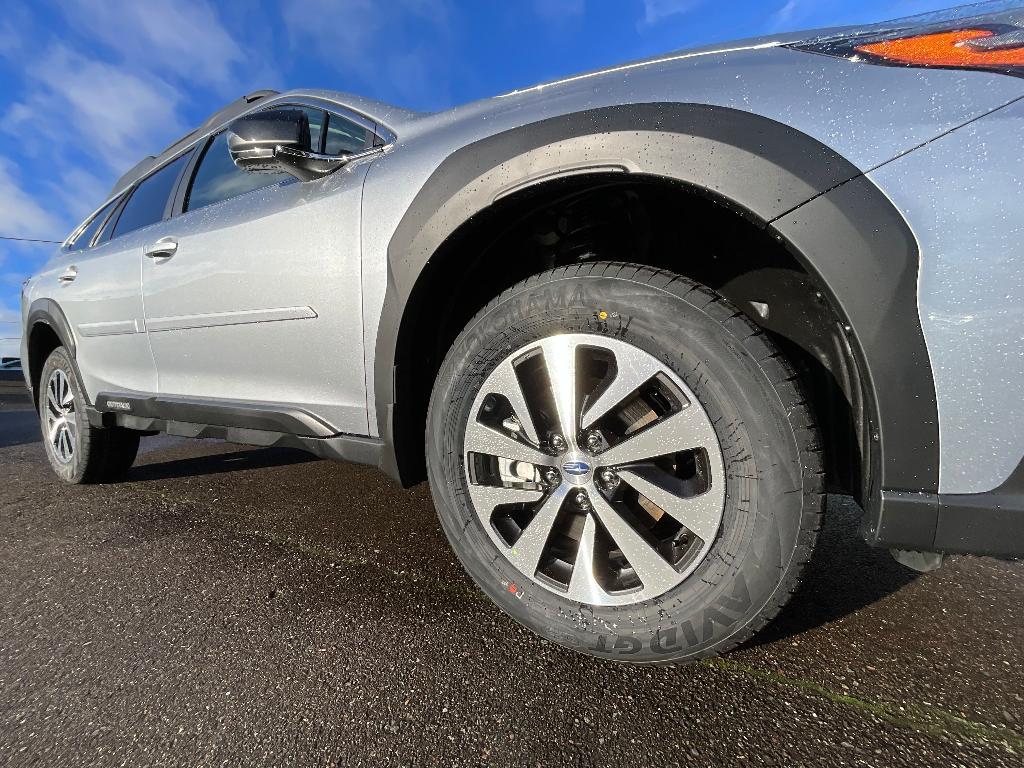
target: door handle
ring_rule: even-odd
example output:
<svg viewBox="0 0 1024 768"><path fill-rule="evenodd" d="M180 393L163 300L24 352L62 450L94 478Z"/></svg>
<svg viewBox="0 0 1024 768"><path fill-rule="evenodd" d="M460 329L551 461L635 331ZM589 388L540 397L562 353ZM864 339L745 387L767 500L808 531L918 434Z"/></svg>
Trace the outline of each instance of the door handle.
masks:
<svg viewBox="0 0 1024 768"><path fill-rule="evenodd" d="M58 276L59 282L66 284L75 280L78 274L77 267L73 266L69 266L65 271Z"/></svg>
<svg viewBox="0 0 1024 768"><path fill-rule="evenodd" d="M172 257L176 252L178 245L176 240L171 237L164 237L155 242L154 244L146 248L144 252L147 257L154 259L160 258L165 259Z"/></svg>

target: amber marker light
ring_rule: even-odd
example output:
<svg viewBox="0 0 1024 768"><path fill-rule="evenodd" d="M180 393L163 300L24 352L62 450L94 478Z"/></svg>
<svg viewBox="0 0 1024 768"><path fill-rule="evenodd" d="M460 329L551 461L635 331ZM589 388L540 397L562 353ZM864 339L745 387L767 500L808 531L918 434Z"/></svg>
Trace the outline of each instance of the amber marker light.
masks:
<svg viewBox="0 0 1024 768"><path fill-rule="evenodd" d="M956 67L995 69L1011 67L1024 67L1024 46L1002 47L987 49L970 46L971 41L992 37L996 34L986 29L964 29L889 40L855 46L854 51L883 59L890 62L921 66Z"/></svg>

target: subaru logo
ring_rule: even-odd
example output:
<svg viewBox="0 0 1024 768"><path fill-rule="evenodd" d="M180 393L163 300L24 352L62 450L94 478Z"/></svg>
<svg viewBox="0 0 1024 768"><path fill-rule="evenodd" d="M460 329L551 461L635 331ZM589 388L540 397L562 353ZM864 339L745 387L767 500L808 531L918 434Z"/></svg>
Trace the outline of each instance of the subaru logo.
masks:
<svg viewBox="0 0 1024 768"><path fill-rule="evenodd" d="M583 476L590 472L590 467L587 463L580 461L571 461L563 464L562 467L566 474L577 476Z"/></svg>

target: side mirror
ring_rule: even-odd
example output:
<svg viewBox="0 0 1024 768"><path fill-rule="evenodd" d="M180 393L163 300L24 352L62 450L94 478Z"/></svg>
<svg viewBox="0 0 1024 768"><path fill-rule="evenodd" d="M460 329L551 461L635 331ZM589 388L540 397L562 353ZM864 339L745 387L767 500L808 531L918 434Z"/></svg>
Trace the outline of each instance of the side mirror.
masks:
<svg viewBox="0 0 1024 768"><path fill-rule="evenodd" d="M322 177L347 162L345 157L324 155L311 151L310 129L307 115L303 110L283 108L253 113L233 121L228 128L227 145L231 157L236 167L249 172L286 172L303 182Z"/></svg>

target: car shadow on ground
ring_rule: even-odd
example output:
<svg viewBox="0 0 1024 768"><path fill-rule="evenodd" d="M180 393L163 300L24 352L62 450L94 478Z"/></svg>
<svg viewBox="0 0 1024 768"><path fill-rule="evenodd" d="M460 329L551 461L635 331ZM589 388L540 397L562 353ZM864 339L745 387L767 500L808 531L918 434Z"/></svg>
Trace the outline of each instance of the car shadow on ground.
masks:
<svg viewBox="0 0 1024 768"><path fill-rule="evenodd" d="M887 550L869 547L863 540L859 531L862 515L860 507L849 497L830 496L824 523L817 545L798 589L773 622L745 645L751 647L778 641L830 623L860 610L897 591L917 578L918 574L896 562Z"/></svg>
<svg viewBox="0 0 1024 768"><path fill-rule="evenodd" d="M124 482L139 482L177 478L194 477L304 463L319 460L314 456L298 449L280 448L264 449L255 448L244 450L178 459L139 465L131 468Z"/></svg>

